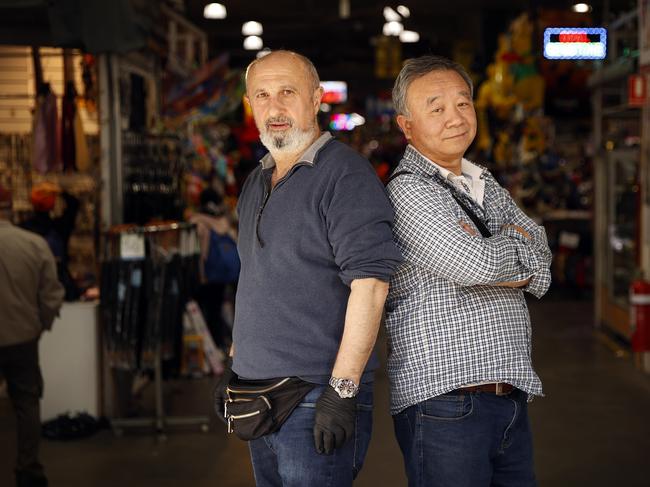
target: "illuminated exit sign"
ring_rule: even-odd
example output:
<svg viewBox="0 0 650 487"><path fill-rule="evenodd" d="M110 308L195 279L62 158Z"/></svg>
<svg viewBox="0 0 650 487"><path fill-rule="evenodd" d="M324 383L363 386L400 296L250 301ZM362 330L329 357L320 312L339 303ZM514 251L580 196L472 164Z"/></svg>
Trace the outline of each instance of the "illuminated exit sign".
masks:
<svg viewBox="0 0 650 487"><path fill-rule="evenodd" d="M579 59L604 59L606 56L607 36L607 32L605 28L547 28L544 32L544 57L548 59L566 59L570 60Z"/></svg>

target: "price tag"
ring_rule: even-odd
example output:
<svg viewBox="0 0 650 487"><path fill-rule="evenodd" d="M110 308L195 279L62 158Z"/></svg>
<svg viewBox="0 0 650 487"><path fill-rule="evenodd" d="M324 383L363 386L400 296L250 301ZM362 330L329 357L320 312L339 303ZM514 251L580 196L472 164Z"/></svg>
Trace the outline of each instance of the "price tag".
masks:
<svg viewBox="0 0 650 487"><path fill-rule="evenodd" d="M580 235L572 232L560 231L559 236L559 245L566 248L571 249L577 249L580 243Z"/></svg>
<svg viewBox="0 0 650 487"><path fill-rule="evenodd" d="M136 260L145 258L145 240L143 235L139 234L130 234L122 234L120 240L120 255L122 260Z"/></svg>

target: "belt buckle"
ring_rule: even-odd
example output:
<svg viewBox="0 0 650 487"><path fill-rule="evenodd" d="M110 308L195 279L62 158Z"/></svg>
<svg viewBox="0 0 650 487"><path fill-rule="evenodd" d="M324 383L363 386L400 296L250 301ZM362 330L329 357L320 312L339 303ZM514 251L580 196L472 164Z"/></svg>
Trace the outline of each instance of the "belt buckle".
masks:
<svg viewBox="0 0 650 487"><path fill-rule="evenodd" d="M504 395L503 388L503 383L499 383L501 382L495 384L495 394L498 396Z"/></svg>

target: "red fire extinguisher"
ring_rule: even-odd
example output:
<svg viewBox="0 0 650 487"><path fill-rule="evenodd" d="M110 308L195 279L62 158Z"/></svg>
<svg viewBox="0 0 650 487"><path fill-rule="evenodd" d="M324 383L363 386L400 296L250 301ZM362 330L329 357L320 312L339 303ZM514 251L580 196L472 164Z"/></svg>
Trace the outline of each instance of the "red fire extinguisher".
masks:
<svg viewBox="0 0 650 487"><path fill-rule="evenodd" d="M630 289L630 323L632 332L631 343L633 352L645 352L650 351L650 282L644 280L640 278L631 282Z"/></svg>

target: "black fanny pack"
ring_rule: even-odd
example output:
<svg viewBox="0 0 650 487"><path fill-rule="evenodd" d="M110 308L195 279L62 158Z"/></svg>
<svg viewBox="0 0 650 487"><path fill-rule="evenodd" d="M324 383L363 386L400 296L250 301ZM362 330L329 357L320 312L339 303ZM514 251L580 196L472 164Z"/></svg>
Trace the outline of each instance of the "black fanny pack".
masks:
<svg viewBox="0 0 650 487"><path fill-rule="evenodd" d="M234 376L227 388L228 399L225 404L224 411L228 427L228 433L235 433L240 439L250 441L278 430L291 413L308 393L316 386L297 377L289 377L280 379L258 380L242 380Z"/></svg>

